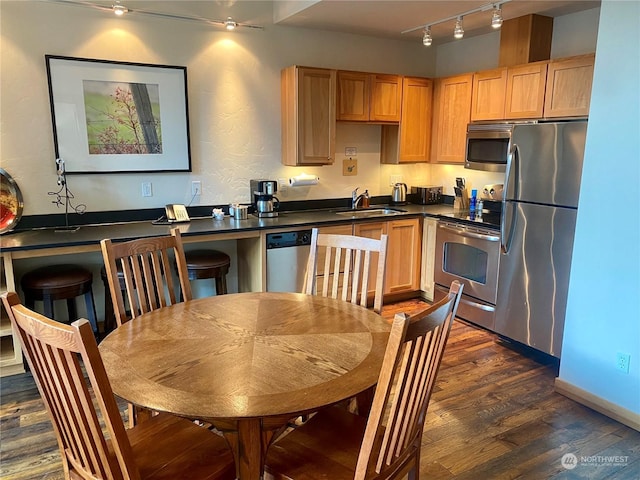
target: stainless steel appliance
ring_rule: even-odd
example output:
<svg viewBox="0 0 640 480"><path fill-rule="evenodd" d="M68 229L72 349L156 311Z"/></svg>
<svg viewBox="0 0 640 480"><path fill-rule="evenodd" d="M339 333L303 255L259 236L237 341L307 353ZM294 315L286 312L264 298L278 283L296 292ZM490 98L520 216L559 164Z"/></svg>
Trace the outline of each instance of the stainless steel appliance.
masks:
<svg viewBox="0 0 640 480"><path fill-rule="evenodd" d="M273 195L277 192L277 181L273 180L255 179L257 180L250 180L251 197L254 208L254 215L261 217L274 217L278 216L279 199Z"/></svg>
<svg viewBox="0 0 640 480"><path fill-rule="evenodd" d="M538 122L536 120L513 123L490 123L468 124L466 139L466 151L464 167L468 169L496 172L505 172L507 163L507 159L512 149L512 137L514 128L518 125L534 124Z"/></svg>
<svg viewBox="0 0 640 480"><path fill-rule="evenodd" d="M494 228L483 227L481 223L474 224L472 220L464 219L465 223L441 220L436 231L435 278L435 300L437 301L447 294L451 281L457 280L464 284L463 294L458 309L457 316L489 329L494 330L498 275L500 240L499 232Z"/></svg>
<svg viewBox="0 0 640 480"><path fill-rule="evenodd" d="M411 186L411 195L409 199L412 203L425 205L432 204L437 204L442 203L442 186Z"/></svg>
<svg viewBox="0 0 640 480"><path fill-rule="evenodd" d="M266 234L266 255L267 291L274 292L302 292L305 272L310 249L311 237L311 230L304 230L279 233Z"/></svg>
<svg viewBox="0 0 640 480"><path fill-rule="evenodd" d="M396 183L393 187L392 193L391 204L398 205L403 205L407 203L406 196L407 198L407 185L404 183Z"/></svg>
<svg viewBox="0 0 640 480"><path fill-rule="evenodd" d="M511 143L506 170L501 223L501 250L495 328L495 332L560 358L575 226L586 134L586 121L561 122L515 125L511 131Z"/></svg>

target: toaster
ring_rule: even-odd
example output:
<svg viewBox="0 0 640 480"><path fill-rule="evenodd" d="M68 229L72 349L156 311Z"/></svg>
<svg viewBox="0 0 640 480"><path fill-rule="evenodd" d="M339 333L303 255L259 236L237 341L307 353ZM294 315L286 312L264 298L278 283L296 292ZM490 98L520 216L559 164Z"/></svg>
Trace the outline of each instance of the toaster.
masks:
<svg viewBox="0 0 640 480"><path fill-rule="evenodd" d="M411 192L410 201L415 204L420 204L424 205L433 204L438 204L442 203L442 194L443 186L411 186Z"/></svg>

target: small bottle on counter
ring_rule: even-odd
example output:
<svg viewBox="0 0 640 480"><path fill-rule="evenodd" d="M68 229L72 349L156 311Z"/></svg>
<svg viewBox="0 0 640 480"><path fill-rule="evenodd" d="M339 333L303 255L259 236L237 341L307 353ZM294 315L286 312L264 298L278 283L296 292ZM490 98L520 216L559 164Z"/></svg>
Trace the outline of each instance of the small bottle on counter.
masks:
<svg viewBox="0 0 640 480"><path fill-rule="evenodd" d="M483 202L482 198L478 198L476 205L476 217L477 219L481 219L482 218L483 208Z"/></svg>
<svg viewBox="0 0 640 480"><path fill-rule="evenodd" d="M369 193L367 188L364 193L362 199L362 208L369 208L370 204L370 198Z"/></svg>
<svg viewBox="0 0 640 480"><path fill-rule="evenodd" d="M477 190L472 188L470 201L469 206L470 213L471 212L475 212L476 208L477 192Z"/></svg>

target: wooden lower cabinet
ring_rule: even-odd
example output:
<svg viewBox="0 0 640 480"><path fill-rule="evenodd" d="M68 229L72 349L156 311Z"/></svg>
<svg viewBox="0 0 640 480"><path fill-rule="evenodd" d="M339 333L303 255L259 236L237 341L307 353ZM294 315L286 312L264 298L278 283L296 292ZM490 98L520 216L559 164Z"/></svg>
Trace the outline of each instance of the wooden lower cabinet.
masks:
<svg viewBox="0 0 640 480"><path fill-rule="evenodd" d="M383 222L362 223L354 225L354 235L378 239L383 233L388 235L388 244L384 294L391 294L420 291L421 243L421 227L419 218L409 218L411 219L394 220Z"/></svg>

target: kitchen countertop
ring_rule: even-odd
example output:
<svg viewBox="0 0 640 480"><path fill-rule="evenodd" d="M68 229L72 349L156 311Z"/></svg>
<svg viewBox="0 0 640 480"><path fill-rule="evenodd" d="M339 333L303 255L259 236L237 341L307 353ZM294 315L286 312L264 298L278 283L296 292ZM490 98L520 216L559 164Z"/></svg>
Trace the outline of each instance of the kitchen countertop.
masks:
<svg viewBox="0 0 640 480"><path fill-rule="evenodd" d="M261 218L251 215L245 220L236 220L228 216L221 220L216 220L210 217L202 218L192 218L190 222L170 225L153 225L150 221L92 225L83 226L73 232L57 231L53 228L32 229L3 235L0 239L2 252L15 252L67 247L93 246L98 250L100 240L106 238L122 241L145 237L168 235L171 229L178 226L185 242L199 241L199 236L212 235L220 239L258 238L261 231L273 229L292 229L332 224L387 220L416 216L429 216L433 217L450 216L453 212L453 206L449 204L425 205L408 204L399 206L395 205L373 205L369 208L390 208L403 211L397 214L374 216L363 218L355 218L336 214L347 209L332 209L289 211L280 212L279 217Z"/></svg>

